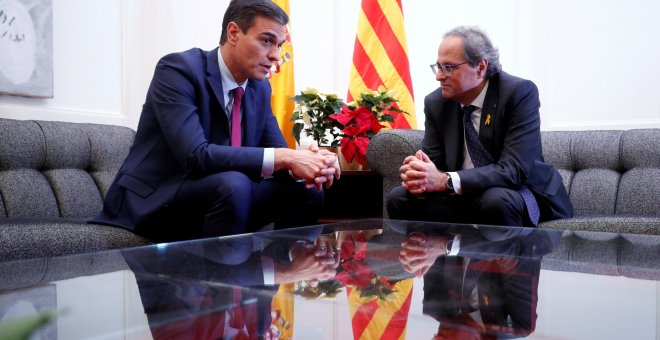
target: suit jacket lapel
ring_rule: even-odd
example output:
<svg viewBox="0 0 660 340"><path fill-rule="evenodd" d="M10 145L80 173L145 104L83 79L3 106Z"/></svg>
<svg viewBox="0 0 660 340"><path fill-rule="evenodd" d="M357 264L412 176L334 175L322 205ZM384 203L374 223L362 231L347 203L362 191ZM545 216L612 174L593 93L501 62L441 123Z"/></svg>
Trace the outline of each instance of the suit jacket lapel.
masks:
<svg viewBox="0 0 660 340"><path fill-rule="evenodd" d="M224 100L223 90L221 76L219 67L218 56L218 47L212 50L207 52L207 79L214 93L222 108L226 107Z"/></svg>
<svg viewBox="0 0 660 340"><path fill-rule="evenodd" d="M448 171L456 171L461 169L463 164L464 137L463 112L459 104L455 103L454 107L450 109L447 122L449 128L445 130L445 145L448 146L455 145L459 147L445 147Z"/></svg>
<svg viewBox="0 0 660 340"><path fill-rule="evenodd" d="M244 145L249 146L255 146L256 144L255 138L256 124L256 92L253 86L255 82L248 80L243 100L243 141Z"/></svg>
<svg viewBox="0 0 660 340"><path fill-rule="evenodd" d="M496 76L492 77L490 81L482 109L479 130L479 138L482 144L492 156L496 154L493 149L495 143L493 143L494 133L494 123L497 119L497 113L499 97L499 83Z"/></svg>

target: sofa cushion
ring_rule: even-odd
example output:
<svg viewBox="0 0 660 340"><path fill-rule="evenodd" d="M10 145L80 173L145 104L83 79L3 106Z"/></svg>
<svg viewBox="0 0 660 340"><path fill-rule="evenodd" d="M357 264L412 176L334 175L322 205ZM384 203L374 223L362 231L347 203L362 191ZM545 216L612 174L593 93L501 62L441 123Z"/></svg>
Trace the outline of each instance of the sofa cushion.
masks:
<svg viewBox="0 0 660 340"><path fill-rule="evenodd" d="M83 170L87 169L90 163L90 144L89 139L81 128L79 124L75 124L60 122L51 122L39 121L37 123L43 132L46 147L45 162L43 166L43 170L58 169L79 169Z"/></svg>
<svg viewBox="0 0 660 340"><path fill-rule="evenodd" d="M621 144L621 158L622 168L625 170L636 168L660 168L660 148L658 148L658 141L660 141L660 129L635 129L626 131L622 137Z"/></svg>
<svg viewBox="0 0 660 340"><path fill-rule="evenodd" d="M616 214L649 215L660 215L660 168L633 168L622 175L617 194Z"/></svg>
<svg viewBox="0 0 660 340"><path fill-rule="evenodd" d="M612 214L615 212L616 197L620 174L614 170L595 168L590 168L576 172L573 177L570 188L569 197L573 205L575 215Z"/></svg>
<svg viewBox="0 0 660 340"><path fill-rule="evenodd" d="M95 182L104 198L121 165L127 156L134 139L135 132L128 128L116 126L111 126L92 124L85 124L81 127L86 133L89 139L90 145L90 162L87 170L88 170Z"/></svg>
<svg viewBox="0 0 660 340"><path fill-rule="evenodd" d="M565 231L562 235L562 240L554 250L543 258L542 268L553 270L589 273L603 275L623 276L651 280L660 280L660 272L657 265L660 257L658 238L651 238L643 235L608 233L589 233L577 231Z"/></svg>
<svg viewBox="0 0 660 340"><path fill-rule="evenodd" d="M103 200L93 178L86 171L79 169L57 169L53 170L44 171L43 174L48 180L58 203L60 217L71 218L88 218L96 215L101 211Z"/></svg>
<svg viewBox="0 0 660 340"><path fill-rule="evenodd" d="M40 128L36 122L30 121L22 121L7 119L0 119L0 136L2 136L2 143L0 143L0 171L20 169L40 169L43 165L45 161L45 140Z"/></svg>
<svg viewBox="0 0 660 340"><path fill-rule="evenodd" d="M7 261L21 259L59 256L71 254L137 246L151 244L148 240L122 228L89 224L82 221L60 219L47 221L17 221L5 223L1 226L0 239L0 261Z"/></svg>
<svg viewBox="0 0 660 340"><path fill-rule="evenodd" d="M660 216L632 216L628 215L624 216L616 215L603 215L599 216L577 216L572 218L541 222L538 227L563 230L588 231L626 233L630 233L656 235L660 235Z"/></svg>
<svg viewBox="0 0 660 340"><path fill-rule="evenodd" d="M0 171L0 191L4 203L5 215L0 216L0 221L4 218L53 218L59 216L59 210L55 196L46 177L40 171L33 169L19 169L17 170Z"/></svg>
<svg viewBox="0 0 660 340"><path fill-rule="evenodd" d="M45 218L61 217L66 218L90 218L101 212L103 200L134 139L134 131L125 127L93 124L41 121L26 121L6 119L0 119L0 131L3 141L0 145L0 213L0 219Z"/></svg>

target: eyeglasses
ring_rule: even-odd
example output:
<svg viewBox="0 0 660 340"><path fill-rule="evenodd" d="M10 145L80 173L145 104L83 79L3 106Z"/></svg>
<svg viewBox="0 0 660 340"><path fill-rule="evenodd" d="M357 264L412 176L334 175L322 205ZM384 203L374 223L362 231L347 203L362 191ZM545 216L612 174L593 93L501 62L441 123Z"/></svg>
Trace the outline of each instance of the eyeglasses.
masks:
<svg viewBox="0 0 660 340"><path fill-rule="evenodd" d="M432 71L434 75L437 75L438 71L440 70L445 77L451 77L455 68L464 64L468 63L467 61L462 63L456 64L443 64L435 63L430 65Z"/></svg>

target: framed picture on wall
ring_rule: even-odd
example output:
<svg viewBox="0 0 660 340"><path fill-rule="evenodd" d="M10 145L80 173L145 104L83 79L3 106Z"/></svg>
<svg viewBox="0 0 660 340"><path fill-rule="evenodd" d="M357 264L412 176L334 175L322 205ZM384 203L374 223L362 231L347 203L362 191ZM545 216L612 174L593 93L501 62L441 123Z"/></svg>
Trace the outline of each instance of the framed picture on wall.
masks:
<svg viewBox="0 0 660 340"><path fill-rule="evenodd" d="M0 94L7 94L31 97L38 97L53 98L53 55L52 20L52 0L0 0Z"/></svg>

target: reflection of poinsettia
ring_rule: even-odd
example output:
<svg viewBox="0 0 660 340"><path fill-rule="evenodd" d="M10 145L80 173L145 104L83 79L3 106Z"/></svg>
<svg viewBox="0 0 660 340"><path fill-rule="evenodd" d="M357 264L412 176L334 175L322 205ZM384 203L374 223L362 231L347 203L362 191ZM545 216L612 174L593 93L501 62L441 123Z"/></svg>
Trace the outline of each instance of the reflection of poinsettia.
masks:
<svg viewBox="0 0 660 340"><path fill-rule="evenodd" d="M352 162L353 160L362 165L366 165L366 153L367 147L372 137L385 127L380 123L389 122L393 122L396 115L400 113L406 113L395 104L398 100L393 97L393 91L376 91L360 94L360 98L346 107L342 107L341 112L330 115L329 118L337 122L343 126L342 132L344 137L341 140L341 150L348 162Z"/></svg>
<svg viewBox="0 0 660 340"><path fill-rule="evenodd" d="M387 300L387 297L394 291L392 287L394 284L383 277L376 275L366 263L366 251L367 241L363 233L359 233L354 237L348 234L341 245L340 254L340 267L336 279L340 281L343 285L348 285L359 291L361 298L367 298L376 297L380 300Z"/></svg>

